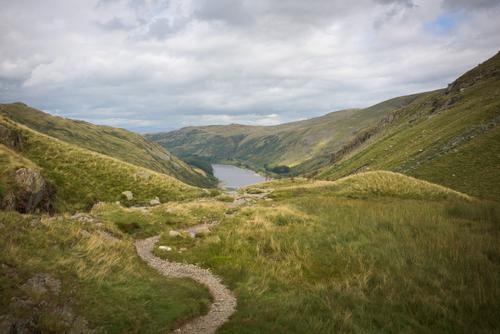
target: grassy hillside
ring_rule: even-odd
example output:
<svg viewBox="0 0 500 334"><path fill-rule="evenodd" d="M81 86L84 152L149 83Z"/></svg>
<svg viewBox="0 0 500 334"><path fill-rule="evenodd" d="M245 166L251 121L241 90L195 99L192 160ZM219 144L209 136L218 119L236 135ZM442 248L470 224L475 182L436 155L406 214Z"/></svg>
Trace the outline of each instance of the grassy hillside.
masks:
<svg viewBox="0 0 500 334"><path fill-rule="evenodd" d="M40 133L14 122L3 116L0 120L0 125L21 136L22 140L22 148L16 151L2 147L1 156L2 170L5 175L11 173L15 168L35 166L56 189L55 202L56 207L59 211L87 209L99 201L115 201L120 200L122 191L132 191L135 197L130 203L144 203L158 196L161 201L175 200L200 196L203 192L199 189L183 183L173 177L127 163L117 159L76 146ZM2 188L9 187L7 182Z"/></svg>
<svg viewBox="0 0 500 334"><path fill-rule="evenodd" d="M8 213L0 211L0 264L0 333L10 333L9 328L12 321L17 321L17 331L25 333L162 333L173 329L176 323L206 312L211 298L207 290L191 281L178 279L167 279L148 267L136 256L134 247L129 237L112 226L105 225L101 222L83 223L77 220L61 216L52 218L24 215L12 212Z"/></svg>
<svg viewBox="0 0 500 334"><path fill-rule="evenodd" d="M155 251L157 255L181 262L196 263L212 269L228 283L238 298L238 311L222 329L221 333L440 333L492 333L500 328L497 311L500 306L500 244L499 240L500 210L447 188L391 172L370 172L334 181L283 180L252 186L247 192L272 191L269 197L236 207L231 203L213 200L200 202L169 203L144 211L112 205L101 205L93 211L99 218L124 230L135 221L137 228L129 232L139 237L163 231L159 245L167 245L173 248L172 252ZM192 238L186 235L170 236L171 221L189 227L206 221L220 222L211 232Z"/></svg>
<svg viewBox="0 0 500 334"><path fill-rule="evenodd" d="M87 122L68 119L51 115L29 107L22 103L14 103L12 104L0 104L0 114L9 118L32 129L71 144L110 156L129 163L173 176L189 184L206 187L215 185L215 180L202 173L198 172L188 165L157 144L149 141L140 135L123 129L96 125Z"/></svg>
<svg viewBox="0 0 500 334"><path fill-rule="evenodd" d="M437 92L407 105L392 115L391 120L381 124L368 138L348 147L334 164L322 170L319 176L326 179L335 179L361 170L376 169L392 170L442 184L469 194L495 200L500 200L500 129L500 53L496 56L468 72L454 82L447 90Z"/></svg>
<svg viewBox="0 0 500 334"><path fill-rule="evenodd" d="M310 164L319 164L329 162L329 153L339 148L355 136L357 132L366 127L375 123L389 112L407 104L421 96L417 94L393 99L365 109L337 111L318 118L275 126L250 126L238 125L190 127L167 133L152 134L147 136L151 140L155 141L180 156L195 156L204 157L212 161L219 162L229 160L246 164L258 169L263 169L266 165L270 167L284 165L295 168L296 172L307 170Z"/></svg>

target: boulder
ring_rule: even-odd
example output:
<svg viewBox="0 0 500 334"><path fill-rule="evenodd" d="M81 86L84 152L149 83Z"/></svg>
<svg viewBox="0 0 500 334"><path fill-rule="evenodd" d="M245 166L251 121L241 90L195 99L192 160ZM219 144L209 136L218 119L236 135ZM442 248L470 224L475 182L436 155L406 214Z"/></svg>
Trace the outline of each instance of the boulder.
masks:
<svg viewBox="0 0 500 334"><path fill-rule="evenodd" d="M123 197L130 201L131 199L132 201L134 197L132 192L130 191L123 191L121 194Z"/></svg>
<svg viewBox="0 0 500 334"><path fill-rule="evenodd" d="M72 216L71 215L71 219L77 220L78 222L85 223L93 223L97 220L91 215L86 213L77 213Z"/></svg>
<svg viewBox="0 0 500 334"><path fill-rule="evenodd" d="M161 203L158 197L153 198L155 199L150 200L150 206L155 206L161 204Z"/></svg>
<svg viewBox="0 0 500 334"><path fill-rule="evenodd" d="M146 181L150 179L151 175L152 174L145 171L139 171L134 174L138 179L146 180Z"/></svg>
<svg viewBox="0 0 500 334"><path fill-rule="evenodd" d="M15 150L21 150L23 149L24 139L20 131L17 131L13 129L11 129L1 124L0 125L0 142L5 145Z"/></svg>
<svg viewBox="0 0 500 334"><path fill-rule="evenodd" d="M171 251L172 249L171 247L167 246L159 246L159 249L163 251Z"/></svg>
<svg viewBox="0 0 500 334"><path fill-rule="evenodd" d="M52 198L54 194L53 188L47 183L39 171L31 168L19 168L14 173L13 178L14 184L11 191L8 192L4 197L2 201L2 207L6 209L16 210L22 213L28 213L33 212L38 209L49 212L53 212Z"/></svg>
<svg viewBox="0 0 500 334"><path fill-rule="evenodd" d="M170 230L169 232L169 236L172 237L176 237L181 235L181 233L177 231L173 230Z"/></svg>

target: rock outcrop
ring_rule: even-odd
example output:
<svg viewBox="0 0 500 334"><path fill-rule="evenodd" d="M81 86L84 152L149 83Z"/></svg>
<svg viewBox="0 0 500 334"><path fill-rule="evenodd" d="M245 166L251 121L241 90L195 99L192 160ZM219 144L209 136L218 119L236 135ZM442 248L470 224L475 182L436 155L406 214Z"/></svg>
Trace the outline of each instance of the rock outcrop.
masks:
<svg viewBox="0 0 500 334"><path fill-rule="evenodd" d="M2 207L5 209L15 210L22 213L30 213L39 210L51 213L54 211L52 199L55 192L53 188L48 184L39 171L31 168L18 168L13 174L12 186L10 191L5 195L2 201Z"/></svg>
<svg viewBox="0 0 500 334"><path fill-rule="evenodd" d="M1 143L15 150L21 150L23 149L24 139L20 131L17 131L5 126L1 124L0 125L0 143Z"/></svg>

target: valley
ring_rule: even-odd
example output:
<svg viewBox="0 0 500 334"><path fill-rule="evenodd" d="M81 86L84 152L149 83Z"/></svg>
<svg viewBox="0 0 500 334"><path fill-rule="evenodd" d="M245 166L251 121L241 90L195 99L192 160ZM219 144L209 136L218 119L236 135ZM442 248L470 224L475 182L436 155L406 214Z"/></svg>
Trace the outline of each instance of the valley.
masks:
<svg viewBox="0 0 500 334"><path fill-rule="evenodd" d="M167 133L140 135L126 130L54 116L20 103L0 104L0 234L0 333L404 333L493 333L499 331L500 287L500 129L500 58L498 54L457 79L448 88L391 99L368 108L337 111L318 118L273 126L219 125L185 128Z"/></svg>

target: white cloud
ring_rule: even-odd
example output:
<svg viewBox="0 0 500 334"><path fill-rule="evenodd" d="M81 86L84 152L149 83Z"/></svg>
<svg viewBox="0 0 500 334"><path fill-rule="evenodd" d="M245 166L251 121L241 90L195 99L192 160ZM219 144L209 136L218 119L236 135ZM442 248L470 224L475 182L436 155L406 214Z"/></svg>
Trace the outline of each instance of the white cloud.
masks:
<svg viewBox="0 0 500 334"><path fill-rule="evenodd" d="M57 110L61 115L145 131L168 129L193 124L227 123L272 124L315 116L337 109L366 106L390 97L443 87L459 74L496 53L500 40L500 6L496 1L483 0L476 2L445 0L361 0L343 1L321 0L310 2L299 0L278 1L266 0L128 0L73 1L51 0L41 2L18 0L3 3L0 21L0 101L24 101L44 110Z"/></svg>

